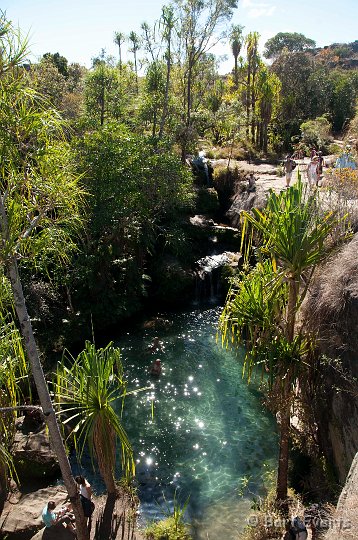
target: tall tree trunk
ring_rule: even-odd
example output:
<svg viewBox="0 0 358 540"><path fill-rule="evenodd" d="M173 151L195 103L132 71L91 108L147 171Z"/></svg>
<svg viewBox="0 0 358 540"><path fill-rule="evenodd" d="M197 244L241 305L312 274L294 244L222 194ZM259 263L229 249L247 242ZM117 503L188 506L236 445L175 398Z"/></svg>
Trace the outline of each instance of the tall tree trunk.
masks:
<svg viewBox="0 0 358 540"><path fill-rule="evenodd" d="M160 123L160 127L158 136L160 141L162 139L164 128L165 123L168 112L169 94L170 83L171 65L171 60L170 35L169 37L167 53L167 67L166 78L165 95L162 114Z"/></svg>
<svg viewBox="0 0 358 540"><path fill-rule="evenodd" d="M139 92L138 82L138 78L137 63L137 59L136 52L134 52L134 60L135 68L136 84L136 92L137 96Z"/></svg>
<svg viewBox="0 0 358 540"><path fill-rule="evenodd" d="M104 122L105 104L105 95L104 82L103 80L103 85L101 90L100 101L100 125L103 126Z"/></svg>
<svg viewBox="0 0 358 540"><path fill-rule="evenodd" d="M237 91L238 87L238 56L236 53L234 56L234 76L235 88Z"/></svg>
<svg viewBox="0 0 358 540"><path fill-rule="evenodd" d="M187 101L186 122L186 126L189 127L191 123L191 118L192 96L192 91L191 93L192 85L192 71L193 67L192 63L192 59L189 57L188 73L187 78L187 86L186 90L187 96Z"/></svg>
<svg viewBox="0 0 358 540"><path fill-rule="evenodd" d="M51 445L58 459L63 480L71 502L73 507L73 511L75 515L78 540L89 540L89 535L79 496L58 424L46 381L44 375L33 333L31 321L28 313L21 283L19 275L17 262L15 256L9 256L5 264L7 272L11 285L16 313L20 324L20 328L28 358L31 365L31 369L45 419L47 425L49 430ZM0 216L3 241L8 242L8 221L6 211L2 197L0 197Z"/></svg>
<svg viewBox="0 0 358 540"><path fill-rule="evenodd" d="M32 373L47 426L49 430L51 444L58 460L63 480L73 507L73 511L75 515L77 532L77 536L79 540L89 540L89 535L76 484L73 477L71 469L53 407L39 357L32 329L31 321L27 311L26 305L21 283L19 276L16 259L12 257L8 261L6 266L14 298L16 312L18 317L26 351L30 361Z"/></svg>
<svg viewBox="0 0 358 540"><path fill-rule="evenodd" d="M290 414L288 381L285 381L284 398L284 403L280 411L280 431L279 454L277 479L276 494L276 500L280 507L287 499L288 475L289 447L290 433Z"/></svg>
<svg viewBox="0 0 358 540"><path fill-rule="evenodd" d="M157 109L156 107L153 113L153 122L152 133L152 137L154 138L156 134L157 122Z"/></svg>
<svg viewBox="0 0 358 540"><path fill-rule="evenodd" d="M246 137L248 141L249 139L250 119L250 100L251 80L251 67L249 63L248 66L247 80L246 91Z"/></svg>
<svg viewBox="0 0 358 540"><path fill-rule="evenodd" d="M103 431L98 423L95 429L94 440L95 451L99 469L109 495L114 495L116 492L116 488L114 472L116 459L116 449L115 434L110 430L107 432L108 439L105 443L102 439L102 435ZM108 445L110 449L109 454L107 452L103 452L104 445Z"/></svg>
<svg viewBox="0 0 358 540"><path fill-rule="evenodd" d="M289 453L290 431L290 417L291 409L290 405L291 377L291 370L289 369L285 376L284 383L282 404L280 408L280 434L279 457L277 481L276 494L276 500L279 505L283 503L287 498L288 472ZM297 300L298 299L299 285L292 276L289 280L289 288L287 314L286 338L291 343L294 338ZM287 509L283 506L283 510Z"/></svg>
<svg viewBox="0 0 358 540"><path fill-rule="evenodd" d="M287 315L287 319L286 336L288 341L292 342L294 338L296 311L297 302L299 289L299 284L295 281L294 277L289 278L289 291L288 298Z"/></svg>
<svg viewBox="0 0 358 540"><path fill-rule="evenodd" d="M252 143L254 146L255 142L255 138L256 120L255 108L256 104L255 85L256 73L255 58L254 60L254 66L252 71L252 75L251 100L251 137Z"/></svg>

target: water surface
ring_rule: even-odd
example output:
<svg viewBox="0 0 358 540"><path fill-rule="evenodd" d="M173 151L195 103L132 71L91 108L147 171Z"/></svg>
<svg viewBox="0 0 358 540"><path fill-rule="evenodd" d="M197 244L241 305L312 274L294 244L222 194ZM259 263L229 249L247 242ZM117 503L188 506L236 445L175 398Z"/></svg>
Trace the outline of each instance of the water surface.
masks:
<svg viewBox="0 0 358 540"><path fill-rule="evenodd" d="M253 494L262 489L262 477L266 469L275 465L277 443L274 419L262 408L260 393L242 379L242 365L234 353L222 349L216 341L217 324L221 307L164 316L170 321L165 329L149 329L133 332L115 342L122 349L122 359L128 381L128 390L152 385L151 391L127 397L123 420L136 455L142 522L163 517L164 498L171 505L176 488L181 502L190 494L187 517L192 524L194 536L198 539L236 539L238 531L244 526ZM151 378L147 370L156 357L162 360L162 373L159 379ZM164 351L149 352L147 348L156 334L164 344ZM250 477L250 492L243 498L240 491L242 477Z"/></svg>

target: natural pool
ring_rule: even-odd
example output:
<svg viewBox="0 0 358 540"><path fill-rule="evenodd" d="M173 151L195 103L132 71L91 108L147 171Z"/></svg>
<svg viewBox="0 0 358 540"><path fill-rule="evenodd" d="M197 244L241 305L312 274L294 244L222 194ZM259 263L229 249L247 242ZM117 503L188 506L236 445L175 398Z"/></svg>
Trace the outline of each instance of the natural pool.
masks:
<svg viewBox="0 0 358 540"><path fill-rule="evenodd" d="M181 502L190 494L187 517L191 522L195 539L236 539L238 531L243 527L250 509L251 499L262 487L262 476L267 469L275 465L277 443L274 419L262 408L260 395L254 387L248 387L241 374L242 365L232 352L223 350L216 340L217 323L221 307L164 316L172 323L165 330L148 329L131 333L115 342L122 349L122 359L128 379L128 390L153 385L152 390L127 397L123 421L137 457L137 474L141 504L141 521L162 517L163 496L171 504L176 487ZM149 376L148 368L156 357L161 359L163 368L160 378L156 380ZM157 353L148 352L147 348L156 334L164 344L164 351ZM252 493L242 497L240 493L242 477L250 477L249 489ZM154 417L152 417L152 401L154 405Z"/></svg>

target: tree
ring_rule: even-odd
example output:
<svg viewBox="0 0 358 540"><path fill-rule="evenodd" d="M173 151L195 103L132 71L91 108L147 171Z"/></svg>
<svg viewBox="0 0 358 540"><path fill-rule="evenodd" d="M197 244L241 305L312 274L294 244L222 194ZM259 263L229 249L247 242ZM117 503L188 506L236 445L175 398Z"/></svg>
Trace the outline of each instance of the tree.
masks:
<svg viewBox="0 0 358 540"><path fill-rule="evenodd" d="M318 117L313 120L307 121L301 124L300 128L302 135L302 141L306 146L311 147L315 147L321 149L327 147L328 143L333 140L331 133L332 126L326 117Z"/></svg>
<svg viewBox="0 0 358 540"><path fill-rule="evenodd" d="M324 212L322 216L318 211L316 194L307 194L300 181L285 192L278 194L271 192L266 208L262 211L254 208L252 213L242 212L245 220L244 229L250 239L254 232L259 241L259 253L268 259L265 263L261 263L231 292L221 319L221 327L224 342L229 343L231 338L237 343L245 343L247 347L246 364L247 375L251 375L254 366L262 365L268 373L269 381L279 390L278 409L280 420L280 439L276 494L278 504L287 500L287 483L290 431L290 416L293 393L307 349L308 341L301 331L296 329L296 314L307 292L315 267L326 258L332 248L327 239L340 220L334 212Z"/></svg>
<svg viewBox="0 0 358 540"><path fill-rule="evenodd" d="M246 93L246 119L247 123L246 130L247 137L249 137L249 130L251 125L251 137L253 144L255 141L255 131L256 119L255 115L257 91L256 84L256 77L261 63L258 51L258 46L259 34L256 32L250 32L246 38L247 54L247 70Z"/></svg>
<svg viewBox="0 0 358 540"><path fill-rule="evenodd" d="M68 62L66 58L62 56L58 53L58 52L54 54L48 53L43 54L43 58L51 62L57 68L58 72L66 78L68 77L69 73L68 66Z"/></svg>
<svg viewBox="0 0 358 540"><path fill-rule="evenodd" d="M226 35L224 31L215 38L214 35L221 25L228 22L231 18L233 13L233 9L237 7L237 0L175 0L175 8L179 27L177 31L180 43L180 50L183 72L183 110L184 130L182 138L182 160L185 160L186 150L192 126L191 117L193 102L192 90L197 76L195 69L198 63L203 56L207 52Z"/></svg>
<svg viewBox="0 0 358 540"><path fill-rule="evenodd" d="M277 76L271 72L266 67L262 66L259 72L258 79L258 108L257 119L258 117L257 128L256 145L266 153L268 148L268 130L272 117L276 112L278 107L281 84Z"/></svg>
<svg viewBox="0 0 358 540"><path fill-rule="evenodd" d="M168 114L169 98L171 71L172 60L171 55L172 35L175 25L174 10L172 5L162 7L162 15L160 21L160 27L162 30L162 36L166 46L164 55L166 62L166 75L165 90L164 101L158 137L161 139L163 135L166 119Z"/></svg>
<svg viewBox="0 0 358 540"><path fill-rule="evenodd" d="M243 42L243 36L242 32L244 27L240 25L234 25L231 30L230 35L230 42L231 48L234 58L234 76L235 86L238 90L238 60Z"/></svg>
<svg viewBox="0 0 358 540"><path fill-rule="evenodd" d="M94 344L86 342L85 348L77 358L70 357L64 358L58 367L54 386L59 412L64 418L63 424L69 423L81 457L86 444L89 449L92 459L95 458L109 494L114 495L116 490L115 479L116 451L116 441L120 442L122 461L122 469L129 480L135 473L133 453L129 440L114 406L118 409L123 402L127 393L119 349L113 348L111 343L104 349L96 349Z"/></svg>
<svg viewBox="0 0 358 540"><path fill-rule="evenodd" d="M158 61L153 61L148 67L144 84L144 92L142 95L140 110L142 119L149 120L152 124L152 137L156 137L160 111L164 109L164 102L165 98L164 94L165 88L165 81L164 66L162 62Z"/></svg>
<svg viewBox="0 0 358 540"><path fill-rule="evenodd" d="M135 73L136 79L136 92L138 95L138 79L137 58L137 53L140 47L140 39L138 35L133 31L131 31L128 37L129 41L131 42L132 46L130 50L133 54L134 58Z"/></svg>
<svg viewBox="0 0 358 540"><path fill-rule="evenodd" d="M129 316L139 309L148 284L147 265L149 254L155 255L157 238L165 239L168 223L172 226L181 216L182 209L186 209L191 201L191 180L189 171L181 165L176 156L164 151L160 153L153 152L153 145L143 136L133 134L124 126L112 121L100 129L92 131L74 141L77 171L82 177L89 194L87 217L88 221L87 240L83 242L82 250L76 259L71 283L74 305L80 305L81 312L91 320L97 330L109 324L117 323L118 319Z"/></svg>
<svg viewBox="0 0 358 540"><path fill-rule="evenodd" d="M119 74L117 69L108 65L104 59L97 61L92 71L88 73L85 79L84 97L87 115L90 119L94 120L97 125L103 126L105 122L114 118L118 118L123 114L124 98L124 92L128 99L130 84L125 88L121 83ZM125 65L121 76L125 81L126 75Z"/></svg>
<svg viewBox="0 0 358 540"><path fill-rule="evenodd" d="M119 69L121 73L122 71L122 46L125 41L125 35L121 32L115 32L114 39L114 43L117 44L119 51Z"/></svg>
<svg viewBox="0 0 358 540"><path fill-rule="evenodd" d="M80 203L83 194L76 177L72 175L68 165L66 145L56 146L61 135L61 122L57 114L51 109L47 109L43 99L26 86L23 70L19 69L26 54L26 43L8 21L2 16L1 24L0 113L0 139L1 143L0 166L0 215L1 261L10 282L16 312L25 348L54 450L58 459L63 479L75 512L78 539L88 540L88 532L79 498L42 368L29 314L27 309L18 267L25 261L29 264L44 256L65 259L69 249L73 244L71 234L80 225Z"/></svg>
<svg viewBox="0 0 358 540"><path fill-rule="evenodd" d="M277 112L277 118L279 127L284 138L286 148L291 142L291 136L299 134L299 127L301 123L309 117L310 109L310 100L306 97L310 95L309 89L310 87L310 77L314 71L314 63L312 58L305 52L292 53L285 51L273 63L271 69L277 75L280 80L281 84L280 104Z"/></svg>
<svg viewBox="0 0 358 540"><path fill-rule="evenodd" d="M266 42L265 45L264 57L269 59L273 58L274 59L278 57L282 53L284 49L292 53L305 51L305 50L314 48L316 44L314 40L306 37L303 34L294 32L293 33L287 32L280 32Z"/></svg>

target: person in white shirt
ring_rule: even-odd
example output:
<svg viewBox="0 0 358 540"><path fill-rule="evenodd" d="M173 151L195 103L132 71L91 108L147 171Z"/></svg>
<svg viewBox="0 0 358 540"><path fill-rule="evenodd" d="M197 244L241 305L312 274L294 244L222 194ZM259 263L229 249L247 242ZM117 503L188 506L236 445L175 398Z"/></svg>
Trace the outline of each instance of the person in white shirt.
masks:
<svg viewBox="0 0 358 540"><path fill-rule="evenodd" d="M92 496L92 491L91 486L84 476L79 475L74 478L76 482L79 486L80 497L85 517L91 518L92 514L94 510L94 504L91 500Z"/></svg>

